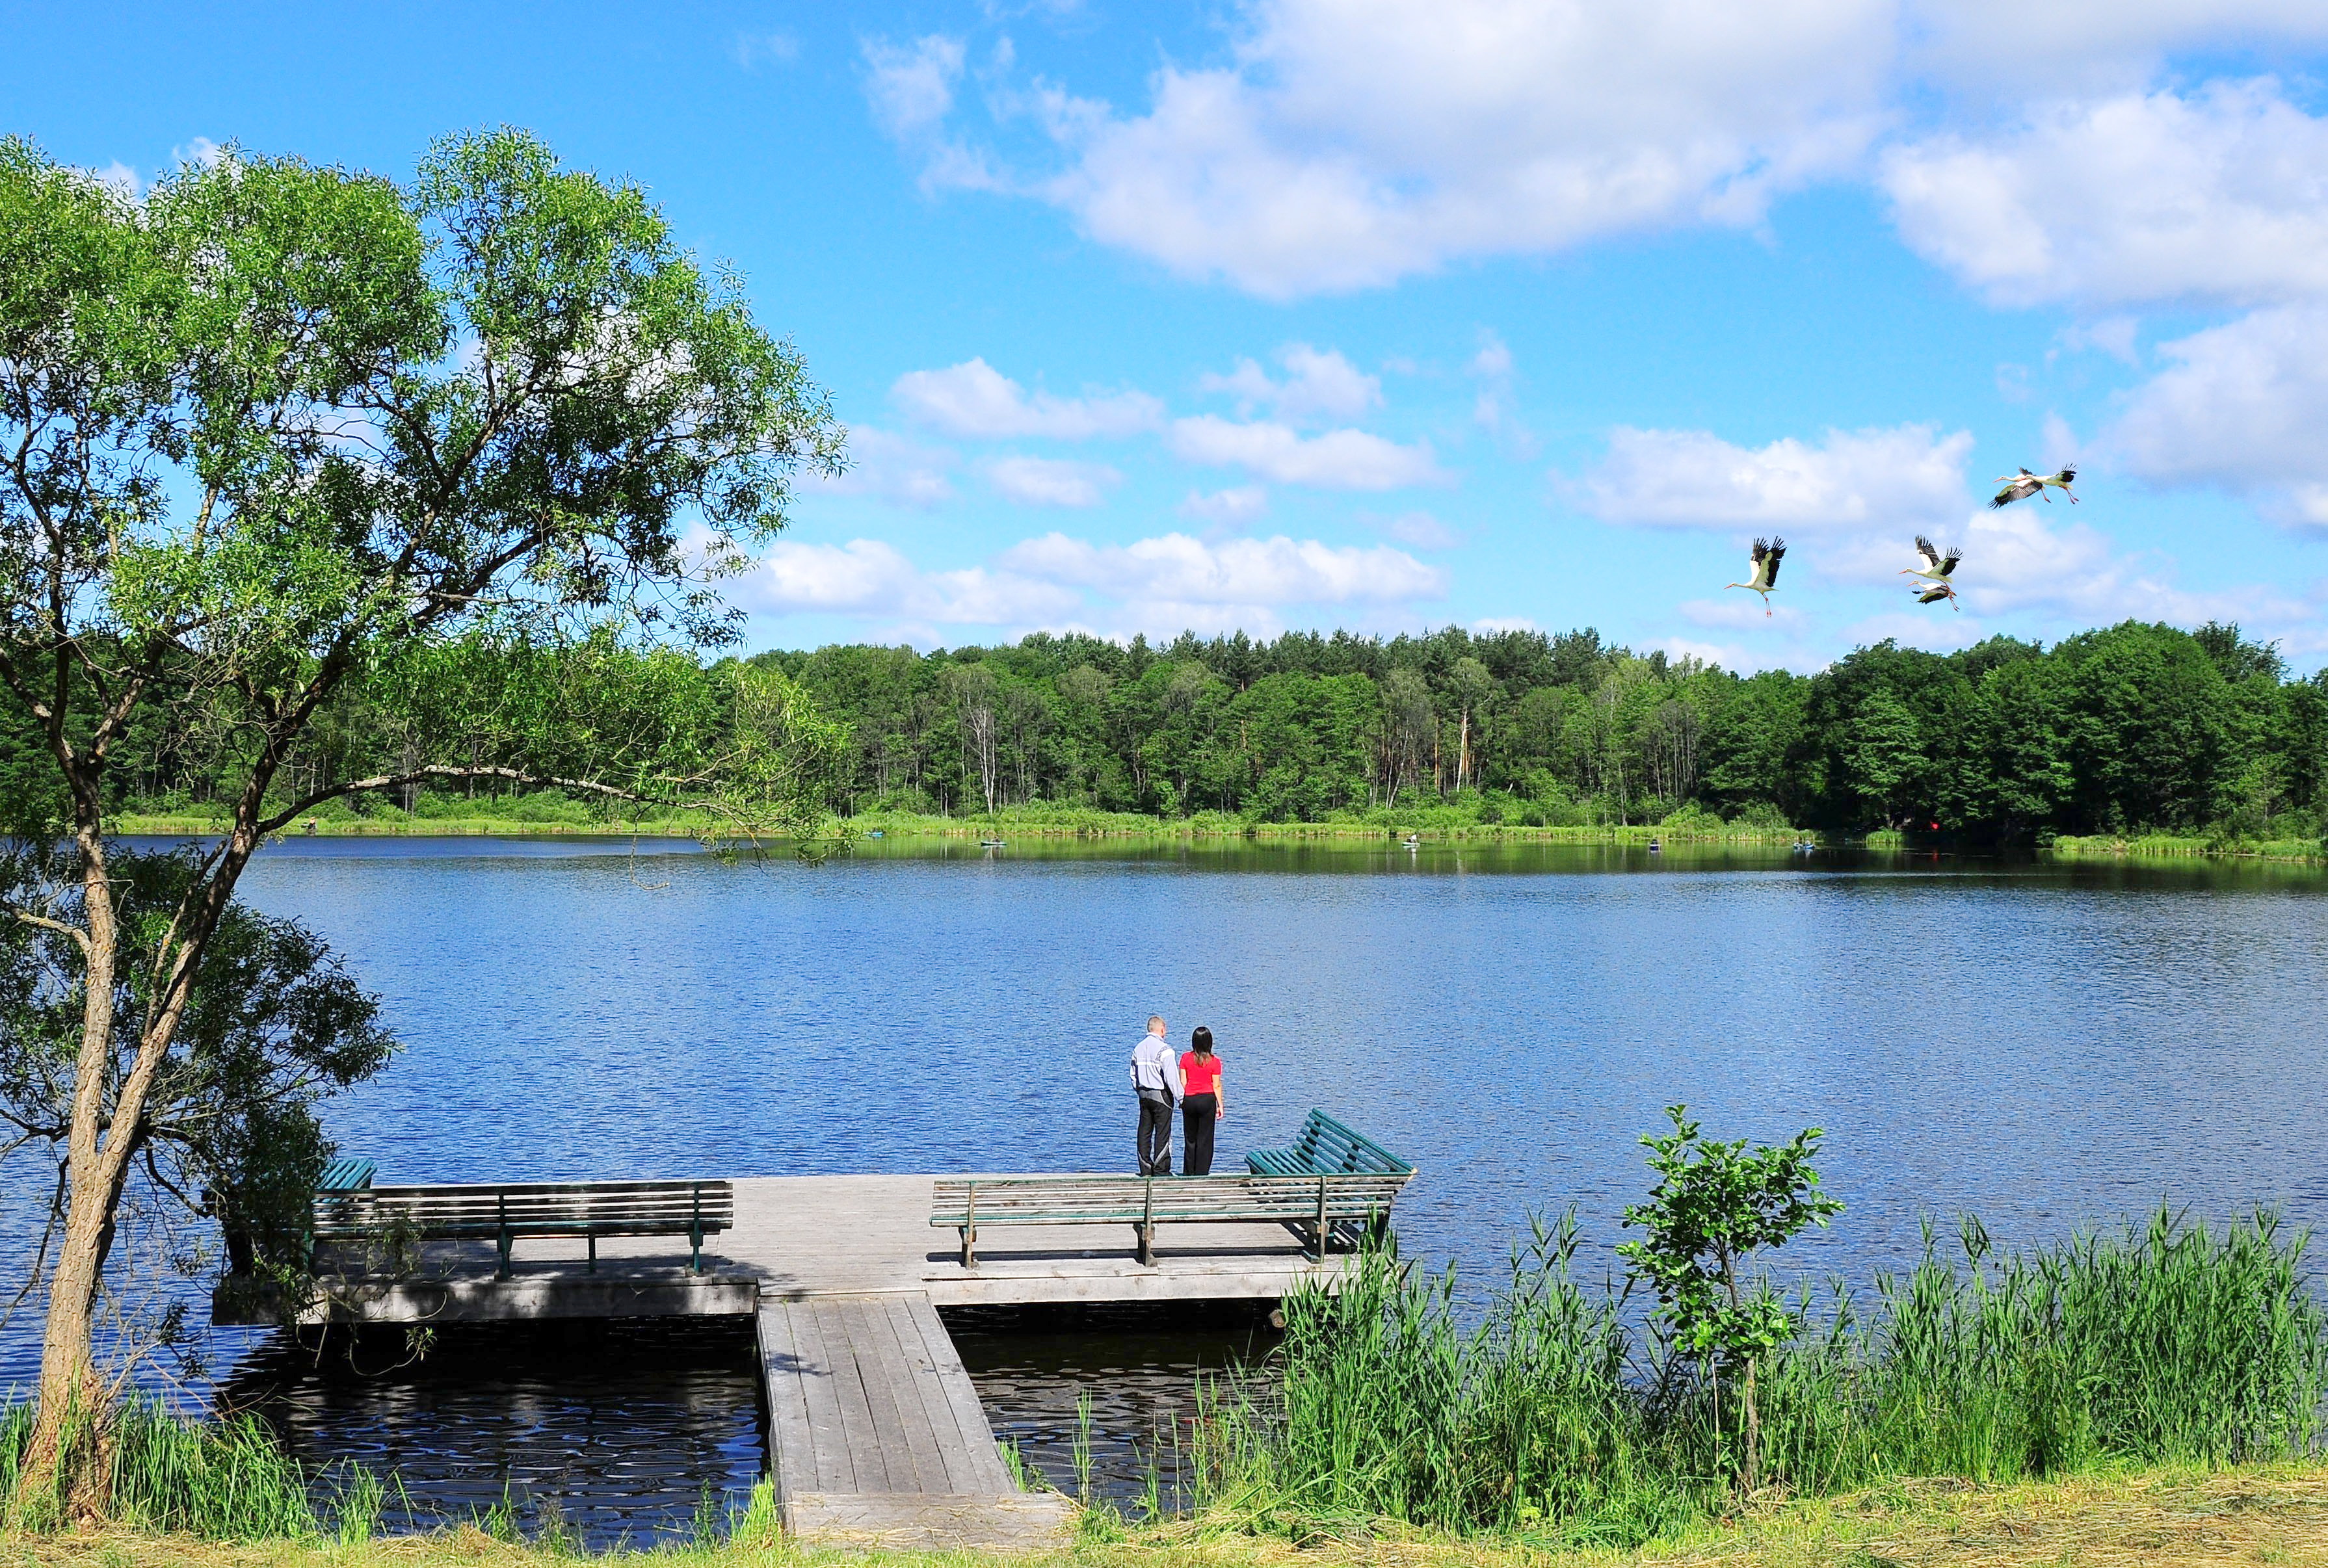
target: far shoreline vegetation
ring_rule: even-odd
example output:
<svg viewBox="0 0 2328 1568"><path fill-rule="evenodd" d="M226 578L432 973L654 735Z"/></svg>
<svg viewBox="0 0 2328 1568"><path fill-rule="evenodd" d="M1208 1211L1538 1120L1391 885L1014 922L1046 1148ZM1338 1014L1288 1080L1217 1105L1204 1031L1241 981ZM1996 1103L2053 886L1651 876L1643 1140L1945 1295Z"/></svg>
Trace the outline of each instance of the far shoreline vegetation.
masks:
<svg viewBox="0 0 2328 1568"><path fill-rule="evenodd" d="M414 758L456 757L463 765L327 798L280 831L327 835L801 836L884 836L1355 842L1408 835L1460 842L1793 844L1968 853L2041 851L2069 858L2328 860L2328 677L2291 677L2276 650L2214 623L2193 631L2131 621L2043 646L1999 637L1947 656L1879 643L1807 677L1776 670L1742 677L1703 662L1609 646L1594 632L1441 632L1385 639L1338 633L1118 642L1037 633L1000 647L933 650L855 645L717 658L600 639L563 648L480 636L348 687L279 770L286 800L353 777L410 775ZM122 738L112 769L118 830L158 834L216 831L243 775L224 713L191 712ZM731 743L740 692L775 691L787 705L801 791L824 818L746 827L671 785ZM625 792L597 786L607 754L638 758ZM0 772L23 743L0 735Z"/></svg>

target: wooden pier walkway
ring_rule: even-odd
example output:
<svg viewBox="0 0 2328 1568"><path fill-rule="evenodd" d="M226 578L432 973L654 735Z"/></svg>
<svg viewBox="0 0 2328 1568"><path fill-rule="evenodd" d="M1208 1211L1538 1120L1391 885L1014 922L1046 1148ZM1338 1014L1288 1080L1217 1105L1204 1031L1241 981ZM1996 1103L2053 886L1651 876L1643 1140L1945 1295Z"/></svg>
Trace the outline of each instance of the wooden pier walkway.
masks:
<svg viewBox="0 0 2328 1568"><path fill-rule="evenodd" d="M973 1386L926 1293L898 1292L772 1301L757 1313L759 1348L768 1405L774 1485L784 1530L802 1537L896 1548L974 1546L990 1549L1031 1548L1057 1543L1073 1513L1058 1494L1021 1492L1004 1464Z"/></svg>
<svg viewBox="0 0 2328 1568"><path fill-rule="evenodd" d="M492 1241L427 1242L411 1269L367 1276L348 1258L319 1259L331 1289L299 1317L307 1323L418 1324L679 1315L755 1316L769 1414L772 1467L785 1527L803 1539L895 1546L1036 1548L1059 1541L1074 1509L1057 1494L1018 1492L938 1309L958 1305L1277 1299L1306 1280L1338 1277L1347 1255L1318 1260L1280 1223L1215 1223L1161 1227L1151 1263L1140 1261L1131 1227L1033 1224L992 1231L981 1242L977 1268L963 1268L954 1232L930 1225L935 1178L922 1174L735 1179L733 1228L705 1241L702 1273L690 1272L686 1237L605 1237L593 1265L580 1238L524 1238L503 1278ZM267 1326L280 1321L278 1302L227 1282L213 1298L214 1322Z"/></svg>

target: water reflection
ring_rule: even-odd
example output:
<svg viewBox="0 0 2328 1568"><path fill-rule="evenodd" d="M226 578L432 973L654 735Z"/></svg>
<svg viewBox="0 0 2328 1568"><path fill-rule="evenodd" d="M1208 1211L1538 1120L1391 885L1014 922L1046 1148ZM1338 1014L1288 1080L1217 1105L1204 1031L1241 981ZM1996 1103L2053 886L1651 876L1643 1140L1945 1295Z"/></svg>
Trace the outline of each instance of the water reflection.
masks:
<svg viewBox="0 0 2328 1568"><path fill-rule="evenodd" d="M1278 1342L1266 1304L1197 1303L949 1309L943 1314L1000 1442L1011 1445L1053 1489L1112 1503L1135 1515L1153 1481L1159 1504L1170 1510L1187 1497L1188 1423L1195 1417L1198 1381L1259 1362Z"/></svg>
<svg viewBox="0 0 2328 1568"><path fill-rule="evenodd" d="M1979 1212L2000 1239L2042 1242L2168 1200L2210 1217L2276 1203L2297 1224L2328 1225L2317 1148L2317 1086L2328 1073L2328 879L2307 868L2195 862L1976 860L1718 845L1377 845L874 842L825 865L717 861L683 844L309 839L268 848L245 879L248 899L315 928L382 998L408 1053L380 1080L326 1108L333 1135L394 1182L856 1171L1131 1169L1122 1060L1150 1011L1216 1029L1229 1077L1221 1162L1287 1137L1312 1105L1337 1111L1422 1167L1399 1214L1404 1252L1491 1276L1530 1211L1577 1206L1595 1274L1645 1180L1635 1139L1682 1099L1719 1135L1775 1138L1825 1125L1826 1185L1850 1209L1788 1254L1804 1271L1865 1282L1916 1255L1922 1218ZM676 1353L611 1328L603 1347L445 1348L408 1373L296 1371L269 1349L230 1388L283 1383L282 1423L309 1453L392 1461L454 1511L543 1496L619 1528L682 1528L705 1476L733 1497L761 1466L748 1345ZM1210 1350L1141 1330L1043 1352L972 1322L962 1331L998 1421L1050 1475L1072 1477L1073 1387L1086 1368L1122 1454L1094 1459L1102 1490L1144 1482L1143 1438ZM0 1166L0 1239L29 1260L52 1171ZM38 1362L38 1316L29 1308L0 1326L0 1382L29 1383Z"/></svg>
<svg viewBox="0 0 2328 1568"><path fill-rule="evenodd" d="M596 1549L690 1536L707 1507L714 1519L744 1507L766 1462L750 1320L700 1319L444 1327L421 1356L398 1331L271 1338L217 1390L220 1405L259 1414L316 1479L316 1491L328 1507L350 1463L400 1479L383 1525L395 1532L476 1520L504 1506L526 1536L561 1536Z"/></svg>

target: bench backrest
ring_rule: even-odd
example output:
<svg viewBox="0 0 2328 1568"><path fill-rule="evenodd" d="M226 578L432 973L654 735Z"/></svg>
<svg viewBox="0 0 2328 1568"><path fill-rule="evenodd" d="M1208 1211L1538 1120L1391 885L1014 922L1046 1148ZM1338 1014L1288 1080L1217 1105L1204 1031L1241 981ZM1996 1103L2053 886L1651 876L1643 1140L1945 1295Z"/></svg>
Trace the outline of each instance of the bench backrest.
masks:
<svg viewBox="0 0 2328 1568"><path fill-rule="evenodd" d="M1371 1171L1413 1175L1416 1167L1322 1111L1310 1110L1292 1146L1307 1169L1323 1171Z"/></svg>
<svg viewBox="0 0 2328 1568"><path fill-rule="evenodd" d="M318 1177L316 1187L319 1192L342 1191L371 1187L377 1169L376 1162L370 1160L343 1156L329 1161Z"/></svg>
<svg viewBox="0 0 2328 1568"><path fill-rule="evenodd" d="M932 1225L960 1225L978 1221L1153 1221L1317 1219L1322 1190L1328 1220L1363 1218L1387 1213L1409 1177L1396 1172L1358 1172L1308 1176L1225 1175L1204 1177L1075 1176L987 1180L945 1179L934 1182Z"/></svg>
<svg viewBox="0 0 2328 1568"><path fill-rule="evenodd" d="M488 1231L503 1224L519 1230L538 1227L662 1227L678 1231L698 1223L708 1232L733 1228L733 1187L729 1181L652 1181L625 1182L418 1185L379 1187L318 1195L314 1209L317 1226L333 1229L374 1230L399 1219L424 1234L433 1230Z"/></svg>

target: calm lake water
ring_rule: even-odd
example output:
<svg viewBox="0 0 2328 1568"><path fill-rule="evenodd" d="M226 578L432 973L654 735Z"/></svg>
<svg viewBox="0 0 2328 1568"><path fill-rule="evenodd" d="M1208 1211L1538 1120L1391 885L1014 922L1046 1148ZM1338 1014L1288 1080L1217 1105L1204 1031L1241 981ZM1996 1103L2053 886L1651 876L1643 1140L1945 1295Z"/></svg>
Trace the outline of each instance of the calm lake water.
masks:
<svg viewBox="0 0 2328 1568"><path fill-rule="evenodd" d="M1861 1283L1916 1255L1921 1221L1977 1211L1999 1238L2040 1241L2172 1202L2213 1217L2273 1203L2306 1226L2328 1221L2318 1104L2328 1070L2328 879L2259 867L2080 865L1677 850L1269 847L1141 853L872 845L818 868L574 843L303 839L263 853L244 882L249 900L322 931L375 990L408 1050L380 1080L331 1107L334 1134L393 1181L889 1171L1132 1169L1124 1060L1149 1013L1215 1030L1227 1069L1223 1157L1286 1137L1313 1105L1338 1114L1422 1166L1399 1216L1404 1249L1492 1273L1531 1212L1575 1208L1600 1259L1646 1184L1637 1139L1682 1100L1719 1135L1779 1139L1813 1124L1828 1130L1821 1171L1849 1210L1786 1261ZM705 1479L736 1496L762 1464L747 1340L646 1335L615 1356L577 1344L474 1345L417 1369L321 1369L257 1336L217 1347L249 1361L231 1388L287 1390L272 1407L306 1451L393 1463L449 1508L541 1498L593 1539L684 1526ZM1156 1400L1229 1341L1130 1319L1101 1328L965 1326L965 1350L998 1421L1055 1469L1077 1386L1100 1386L1118 1433L1155 1425ZM19 1317L0 1330L5 1378L23 1382L35 1366L34 1326ZM31 1171L7 1176L9 1236L21 1241Z"/></svg>

